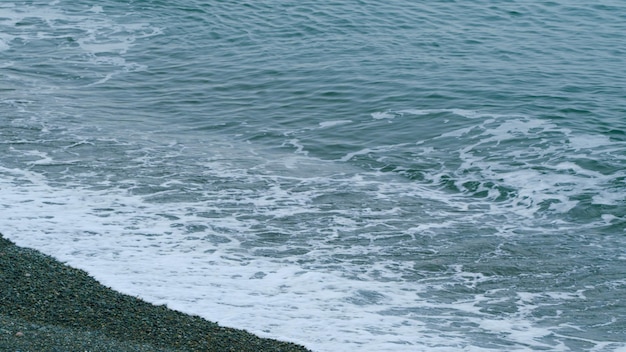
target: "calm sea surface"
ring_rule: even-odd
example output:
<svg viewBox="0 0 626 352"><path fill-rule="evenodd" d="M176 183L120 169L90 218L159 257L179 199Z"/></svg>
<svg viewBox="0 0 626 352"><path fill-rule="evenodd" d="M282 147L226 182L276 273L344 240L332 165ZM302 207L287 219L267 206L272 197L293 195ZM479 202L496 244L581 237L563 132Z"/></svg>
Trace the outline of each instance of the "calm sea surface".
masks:
<svg viewBox="0 0 626 352"><path fill-rule="evenodd" d="M316 351L625 351L626 345L626 2L609 0L499 1L305 1L283 0L239 1L198 0L0 1L0 232L21 245L33 247L89 272L106 285L153 302L262 335L300 343Z"/></svg>

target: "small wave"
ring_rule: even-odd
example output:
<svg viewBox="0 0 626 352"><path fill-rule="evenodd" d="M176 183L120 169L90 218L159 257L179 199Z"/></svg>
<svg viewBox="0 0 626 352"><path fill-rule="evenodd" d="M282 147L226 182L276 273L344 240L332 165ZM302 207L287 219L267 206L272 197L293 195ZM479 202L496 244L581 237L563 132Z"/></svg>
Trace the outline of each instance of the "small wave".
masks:
<svg viewBox="0 0 626 352"><path fill-rule="evenodd" d="M392 122L406 127L413 122L412 117L437 116L445 120L440 126L440 133L426 139L415 138L415 144L405 143L371 147L347 154L341 161L349 161L358 156L371 166L380 165L380 169L394 171L413 180L438 187L442 190L471 197L466 200L453 196L459 202L485 207L494 212L508 213L513 212L524 217L561 217L591 199L596 203L624 204L624 196L613 192L613 185L623 174L623 151L626 146L623 142L611 140L607 136L576 131L549 120L527 116L484 113L459 109L430 109L426 110L406 110L385 112L386 116L403 116L402 121ZM446 119L450 120L461 117L469 120L445 124Z"/></svg>

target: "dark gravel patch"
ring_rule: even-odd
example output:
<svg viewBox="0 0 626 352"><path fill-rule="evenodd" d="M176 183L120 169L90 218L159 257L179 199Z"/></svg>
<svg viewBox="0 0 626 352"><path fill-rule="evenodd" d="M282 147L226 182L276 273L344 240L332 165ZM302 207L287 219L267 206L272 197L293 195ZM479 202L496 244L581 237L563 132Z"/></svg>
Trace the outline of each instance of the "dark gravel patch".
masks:
<svg viewBox="0 0 626 352"><path fill-rule="evenodd" d="M258 352L269 351L281 352L309 351L301 345L258 337L243 330L222 327L205 319L171 310L164 306L156 306L137 298L119 293L97 282L84 271L67 266L35 250L18 247L0 235L0 350L5 351L218 351Z"/></svg>

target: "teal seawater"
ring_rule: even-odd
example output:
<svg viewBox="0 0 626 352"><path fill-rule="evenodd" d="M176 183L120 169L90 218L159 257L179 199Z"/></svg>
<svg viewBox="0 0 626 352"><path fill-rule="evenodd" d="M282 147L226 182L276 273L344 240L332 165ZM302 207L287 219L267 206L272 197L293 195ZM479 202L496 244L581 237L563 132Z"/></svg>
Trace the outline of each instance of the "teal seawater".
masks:
<svg viewBox="0 0 626 352"><path fill-rule="evenodd" d="M316 350L584 350L611 351L626 347L625 265L626 202L626 5L618 1L580 2L434 1L423 4L409 1L202 1L198 0L72 1L14 1L0 3L0 205L0 233L84 268L113 287L232 325L303 343Z"/></svg>

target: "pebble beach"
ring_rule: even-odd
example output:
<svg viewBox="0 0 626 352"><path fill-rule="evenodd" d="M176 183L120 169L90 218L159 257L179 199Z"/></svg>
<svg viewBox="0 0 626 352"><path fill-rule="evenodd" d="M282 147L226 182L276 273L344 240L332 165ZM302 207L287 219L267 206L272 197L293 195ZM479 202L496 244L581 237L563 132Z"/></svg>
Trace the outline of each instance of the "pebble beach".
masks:
<svg viewBox="0 0 626 352"><path fill-rule="evenodd" d="M188 315L160 306L153 305L138 298L122 294L100 284L84 271L67 266L51 257L34 250L17 246L0 235L0 350L5 351L231 351L309 351L304 347L291 343L258 337L243 330L222 327L217 324L195 316Z"/></svg>

